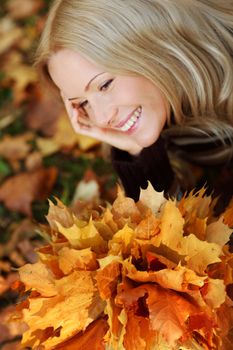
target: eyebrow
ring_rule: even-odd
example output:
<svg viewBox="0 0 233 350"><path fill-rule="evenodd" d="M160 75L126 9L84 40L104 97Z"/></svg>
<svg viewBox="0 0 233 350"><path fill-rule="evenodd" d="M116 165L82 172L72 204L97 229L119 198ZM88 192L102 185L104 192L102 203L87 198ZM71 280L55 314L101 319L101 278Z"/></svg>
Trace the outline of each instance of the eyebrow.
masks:
<svg viewBox="0 0 233 350"><path fill-rule="evenodd" d="M103 72L99 73L92 78L91 79L86 86L84 90L85 92L88 91L88 90L90 86L90 85L94 80L95 79L99 76L105 73L106 72ZM69 101L76 100L76 99L80 99L80 97L74 97L72 98L68 98Z"/></svg>

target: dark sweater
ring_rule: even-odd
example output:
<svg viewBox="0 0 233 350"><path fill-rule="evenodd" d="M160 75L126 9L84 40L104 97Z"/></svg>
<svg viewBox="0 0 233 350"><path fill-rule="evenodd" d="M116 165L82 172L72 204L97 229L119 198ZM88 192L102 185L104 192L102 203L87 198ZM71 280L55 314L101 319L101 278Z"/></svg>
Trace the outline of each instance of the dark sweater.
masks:
<svg viewBox="0 0 233 350"><path fill-rule="evenodd" d="M113 166L122 182L126 195L132 198L136 201L139 200L140 188L145 189L148 184L148 179L151 183L156 191L163 191L169 195L177 194L194 188L198 189L206 184L209 195L214 190L214 194L220 196L220 211L229 201L233 195L233 159L223 165L222 163L216 164L211 160L212 156L217 152L224 150L223 144L218 141L208 141L206 136L202 137L193 138L192 143L187 143L185 138L172 139L169 144L164 142L162 136L152 145L143 149L139 155L133 156L126 152L112 147L111 155ZM186 185L189 177L193 177L193 181L190 188ZM173 165L178 162L178 171L182 172L180 177L177 171ZM172 162L172 167L167 154L167 147L170 151L170 158ZM178 180L178 186L179 191L175 188ZM199 164L195 159L199 158Z"/></svg>
<svg viewBox="0 0 233 350"><path fill-rule="evenodd" d="M156 191L163 191L167 192L170 188L174 180L174 174L168 158L163 139L160 137L154 144L142 150L139 155L133 156L126 152L113 147L111 153L113 166L120 178L124 187L126 195L132 198L136 201L139 199L140 187L145 190L148 184L148 180L150 181Z"/></svg>

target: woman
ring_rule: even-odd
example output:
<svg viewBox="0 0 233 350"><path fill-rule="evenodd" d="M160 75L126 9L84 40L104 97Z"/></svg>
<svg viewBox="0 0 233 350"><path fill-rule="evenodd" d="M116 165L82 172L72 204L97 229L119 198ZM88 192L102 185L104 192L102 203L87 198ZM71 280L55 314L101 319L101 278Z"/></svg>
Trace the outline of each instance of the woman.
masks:
<svg viewBox="0 0 233 350"><path fill-rule="evenodd" d="M232 172L233 142L233 1L213 0L56 0L49 14L37 53L36 65L47 82L61 94L74 129L79 133L94 137L112 146L112 162L120 177L127 195L138 200L140 187L146 188L148 179L157 191L164 190L168 195L177 194L178 189L187 190L198 184L193 175L193 165L199 165L212 173L222 171ZM231 175L226 194L226 202L233 194ZM210 190L217 186L208 179Z"/></svg>

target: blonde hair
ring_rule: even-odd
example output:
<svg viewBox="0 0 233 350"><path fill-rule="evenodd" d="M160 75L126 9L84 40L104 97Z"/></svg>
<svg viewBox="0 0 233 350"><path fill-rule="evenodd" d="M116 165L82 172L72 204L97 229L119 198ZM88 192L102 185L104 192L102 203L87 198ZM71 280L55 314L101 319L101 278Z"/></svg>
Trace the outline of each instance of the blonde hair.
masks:
<svg viewBox="0 0 233 350"><path fill-rule="evenodd" d="M47 63L52 54L61 49L66 48L76 51L113 74L125 75L140 74L154 82L166 96L172 111L172 117L168 121L169 128L164 133L168 135L179 135L183 133L187 135L206 134L210 137L217 137L223 141L228 139L228 155L232 153L233 127L233 5L232 0L167 0L55 0L48 17L37 52L36 65L44 77L51 83L47 68Z"/></svg>

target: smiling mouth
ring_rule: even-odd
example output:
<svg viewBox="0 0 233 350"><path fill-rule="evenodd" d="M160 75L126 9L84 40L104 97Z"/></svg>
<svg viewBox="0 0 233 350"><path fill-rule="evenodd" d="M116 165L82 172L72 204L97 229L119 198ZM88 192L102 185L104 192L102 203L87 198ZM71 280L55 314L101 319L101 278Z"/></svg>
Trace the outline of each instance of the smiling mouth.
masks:
<svg viewBox="0 0 233 350"><path fill-rule="evenodd" d="M140 105L130 116L123 124L123 125L118 126L117 129L123 132L126 132L133 128L138 120L141 116L142 107Z"/></svg>

